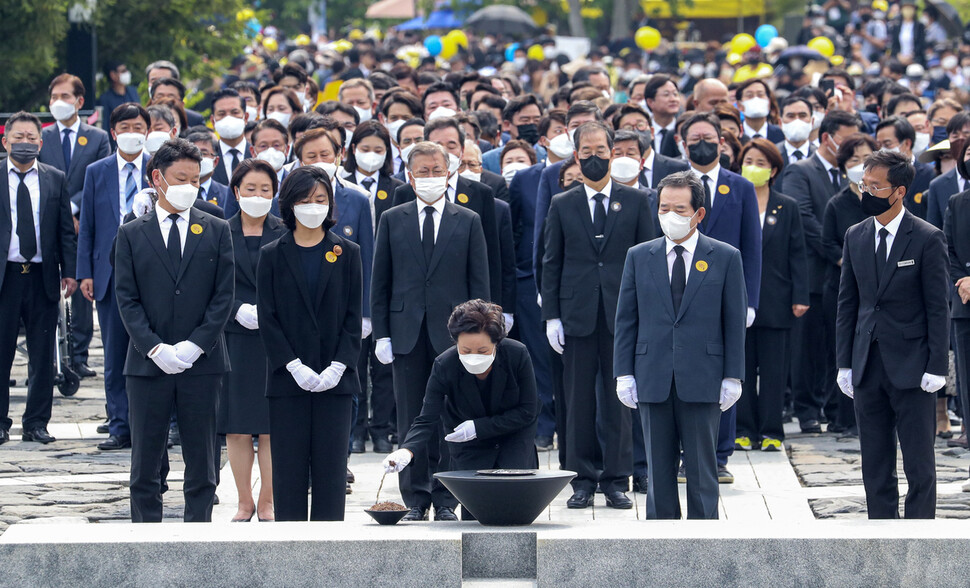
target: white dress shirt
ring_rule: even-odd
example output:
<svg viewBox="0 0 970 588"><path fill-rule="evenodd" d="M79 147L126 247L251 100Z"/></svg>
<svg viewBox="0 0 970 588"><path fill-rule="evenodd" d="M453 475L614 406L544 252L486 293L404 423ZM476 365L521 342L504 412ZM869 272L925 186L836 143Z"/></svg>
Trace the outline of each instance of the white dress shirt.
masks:
<svg viewBox="0 0 970 588"><path fill-rule="evenodd" d="M131 210L128 206L126 198L126 185L128 173L125 167L129 162L123 158L119 150L116 154L116 160L118 169L119 191L119 223ZM136 185L136 190L141 190L143 187L142 175L143 176L142 168L143 158L141 152L131 163L134 165L133 175Z"/></svg>
<svg viewBox="0 0 970 588"><path fill-rule="evenodd" d="M654 177L653 169L655 158L656 150L651 149L649 155L644 159L643 170L645 176L648 180L649 187L654 188L656 183Z"/></svg>
<svg viewBox="0 0 970 588"><path fill-rule="evenodd" d="M702 185L705 184L704 177L710 178L709 187L710 185L711 199L711 208L713 209L715 200L717 196L718 192L717 188L719 175L721 168L719 162L713 169L706 173L702 173L696 169L691 165L690 171L701 181ZM711 213L708 210L708 215Z"/></svg>
<svg viewBox="0 0 970 588"><path fill-rule="evenodd" d="M457 193L457 182L459 177L459 173L454 173L449 177L448 182L448 186L446 192L446 197L448 201L453 203L456 201Z"/></svg>
<svg viewBox="0 0 970 588"><path fill-rule="evenodd" d="M162 208L156 203L155 207L156 217L160 228L163 241L166 247L168 246L168 239L172 221L169 217L170 213ZM180 237L180 241L181 251L184 252L189 225L190 208L178 213L177 226Z"/></svg>
<svg viewBox="0 0 970 588"><path fill-rule="evenodd" d="M786 140L784 145L788 158L788 162L794 162L799 160L794 157L795 150L801 152L802 160L809 156L810 143L807 141L800 147L795 146Z"/></svg>
<svg viewBox="0 0 970 588"><path fill-rule="evenodd" d="M887 260L891 251L895 236L899 230L899 226L904 215L905 208L902 208L899 212L890 222L883 226L874 216L873 218L875 229L875 235L874 246L877 250L880 239L879 234L881 228L887 229L889 233L886 237L886 248Z"/></svg>
<svg viewBox="0 0 970 588"><path fill-rule="evenodd" d="M434 237L436 242L438 235L446 199L447 198L440 198L435 203L430 205L434 208L433 218L434 226ZM430 206L418 197L415 200L418 212L418 222L419 234L423 242L423 235L425 215L425 207Z"/></svg>
<svg viewBox="0 0 970 588"><path fill-rule="evenodd" d="M691 271L693 256L696 249L699 237L699 231L695 228L692 235L686 240L678 245L683 246L685 250L682 255L685 265L685 285ZM674 248L677 244L665 236L666 253L668 272L668 278L672 280L672 270L677 256Z"/></svg>
<svg viewBox="0 0 970 588"><path fill-rule="evenodd" d="M899 31L899 55L914 56L914 22L902 22Z"/></svg>
<svg viewBox="0 0 970 588"><path fill-rule="evenodd" d="M372 225L372 229L376 235L376 209L375 205L378 188L379 178L379 173L376 173L372 176L366 176L358 169L355 173L355 183L367 192L371 215ZM374 180L369 191L363 182L363 181L368 178Z"/></svg>
<svg viewBox="0 0 970 588"><path fill-rule="evenodd" d="M654 149L659 152L661 150L661 146L663 139L661 132L661 130L665 129L669 132L666 134L672 134L675 132L676 124L676 119L674 119L665 127L658 125L654 120L652 123Z"/></svg>
<svg viewBox="0 0 970 588"><path fill-rule="evenodd" d="M241 161L251 156L244 151L245 147L245 140L241 141L238 146L234 147L220 140L219 146L220 146L221 157L227 173L227 178L231 178L233 171L232 162L233 158L230 151L234 149L239 152L238 160Z"/></svg>
<svg viewBox="0 0 970 588"><path fill-rule="evenodd" d="M8 192L10 205L11 233L8 248L7 261L22 263L26 262L37 263L42 263L40 231L40 194L38 165L36 158L28 170L24 180L29 191L33 217L33 222L37 247L37 253L29 261L20 254L20 241L17 231L18 222L17 209L17 194L20 183L19 171L8 157L7 163L8 177Z"/></svg>
<svg viewBox="0 0 970 588"><path fill-rule="evenodd" d="M742 124L742 133L750 138L755 138L756 134L759 138L763 138L767 139L768 124L767 119L765 119L760 129L756 130L748 124L748 119L746 119Z"/></svg>
<svg viewBox="0 0 970 588"><path fill-rule="evenodd" d="M584 186L588 201L589 211L590 209L591 219L595 219L595 207L597 203L594 197L598 194L604 194L603 205L605 210L604 211L608 213L610 204L610 199L612 188L612 180L610 179L604 187L602 191L597 191L584 183Z"/></svg>
<svg viewBox="0 0 970 588"><path fill-rule="evenodd" d="M62 142L63 142L65 129L69 129L72 131L69 135L71 157L73 158L73 152L75 148L80 125L80 119L78 116L72 126L68 127L58 120L57 123L58 133Z"/></svg>

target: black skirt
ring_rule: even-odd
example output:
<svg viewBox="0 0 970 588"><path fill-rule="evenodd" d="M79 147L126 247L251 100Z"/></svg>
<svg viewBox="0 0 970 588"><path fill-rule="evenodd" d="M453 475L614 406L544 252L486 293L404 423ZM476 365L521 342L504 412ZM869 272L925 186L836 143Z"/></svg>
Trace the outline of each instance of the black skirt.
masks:
<svg viewBox="0 0 970 588"><path fill-rule="evenodd" d="M231 366L231 371L226 374L219 401L218 433L223 434L250 434L255 435L270 434L268 401L266 397L266 355L263 343L257 330L247 333L225 332L225 338Z"/></svg>

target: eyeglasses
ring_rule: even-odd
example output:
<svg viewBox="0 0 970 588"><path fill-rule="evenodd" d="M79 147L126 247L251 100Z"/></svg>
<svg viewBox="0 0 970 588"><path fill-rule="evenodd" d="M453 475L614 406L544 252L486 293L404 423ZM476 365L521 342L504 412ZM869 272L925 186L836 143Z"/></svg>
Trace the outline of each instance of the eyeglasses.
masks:
<svg viewBox="0 0 970 588"><path fill-rule="evenodd" d="M645 131L650 128L649 124L644 121L640 121L636 123L629 123L622 125L621 130L632 130Z"/></svg>
<svg viewBox="0 0 970 588"><path fill-rule="evenodd" d="M867 185L860 181L857 185L860 192L867 192L873 194L885 191L895 189L891 186L882 188L877 188Z"/></svg>

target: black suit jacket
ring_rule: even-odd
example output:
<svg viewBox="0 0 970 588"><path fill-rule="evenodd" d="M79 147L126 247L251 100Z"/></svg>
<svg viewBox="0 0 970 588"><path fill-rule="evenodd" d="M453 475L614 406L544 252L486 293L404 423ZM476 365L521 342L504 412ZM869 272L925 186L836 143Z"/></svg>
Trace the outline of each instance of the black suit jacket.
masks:
<svg viewBox="0 0 970 588"><path fill-rule="evenodd" d="M609 331L613 332L619 288L627 252L632 246L655 238L655 226L650 214L646 193L613 182L603 238L595 237L585 186L579 186L553 197L547 218L544 238L545 246L542 267L542 320L561 319L566 334L572 336L587 336L594 332L597 322L596 304L602 294Z"/></svg>
<svg viewBox="0 0 970 588"><path fill-rule="evenodd" d="M124 371L125 376L160 376L164 374L147 355L159 343L175 344L186 339L199 346L203 353L186 375L206 375L224 373L230 369L223 333L233 305L234 295L234 270L232 241L228 224L192 207L181 262L178 268L173 267L154 210L120 227L117 236L115 255L115 291L119 312L130 339Z"/></svg>
<svg viewBox="0 0 970 588"><path fill-rule="evenodd" d="M810 293L822 293L824 280L829 262L825 258L825 254L821 238L824 213L828 201L842 188L846 186L848 181L844 174L840 174L840 187L836 188L832 183L830 174L825 169L817 156L813 156L786 166L782 176L785 193L791 195L798 203L801 210L809 263Z"/></svg>
<svg viewBox="0 0 970 588"><path fill-rule="evenodd" d="M416 203L410 202L392 208L384 213L378 226L371 286L371 316L375 340L390 337L395 354L407 354L414 348L424 321L433 347L439 354L453 344L446 323L455 306L472 299L489 297L489 271L485 239L481 227L480 217L469 210L446 201L430 265L425 263L419 227L421 217Z"/></svg>
<svg viewBox="0 0 970 588"><path fill-rule="evenodd" d="M787 149L785 145L786 141L782 140L775 144L781 155L783 162L782 170L777 176L772 186L774 190L784 193L784 185L783 181L784 175L784 170L789 164L795 162L790 160ZM809 140L801 149L803 153L802 160L815 154L815 149ZM807 153L804 152L807 148Z"/></svg>
<svg viewBox="0 0 970 588"><path fill-rule="evenodd" d="M503 176L487 170L483 170L481 177L480 182L490 187L492 190L494 198L507 202L509 202L510 198L508 186Z"/></svg>
<svg viewBox="0 0 970 588"><path fill-rule="evenodd" d="M945 376L948 372L949 332L948 302L950 278L943 232L905 210L880 280L876 280L876 233L874 220L868 219L850 228L845 239L836 328L837 367L852 369L853 385L858 386L863 377L872 342L877 341L886 373L893 386L902 389L919 389L923 373Z"/></svg>
<svg viewBox="0 0 970 588"><path fill-rule="evenodd" d="M337 386L326 393L333 394L357 394L360 388L356 368L361 346L362 312L362 269L359 246L328 230L325 236L325 250L334 254L322 262L316 296L311 295L292 232L286 231L281 237L262 248L257 273L259 331L267 352L267 396L272 397L310 394L298 386L286 368L287 364L298 358L315 372L320 372L336 361L344 364L346 369Z"/></svg>
<svg viewBox="0 0 970 588"><path fill-rule="evenodd" d="M38 245L42 260L42 270L44 291L50 301L60 300L60 280L63 276L72 278L76 275L77 244L66 181L63 172L51 166L38 162L37 167L40 202L39 216L40 224L40 241ZM6 252L12 235L16 230L12 223L9 184L8 162L4 161L0 165L2 169L0 176L0 245ZM3 284L3 276L0 274L0 289Z"/></svg>
<svg viewBox="0 0 970 588"><path fill-rule="evenodd" d="M931 181L937 177L934 164L925 164L917 162L915 165L916 174L904 197L904 206L913 214L922 219L927 220L929 198L928 194Z"/></svg>
<svg viewBox="0 0 970 588"><path fill-rule="evenodd" d="M962 278L970 276L970 229L970 191L952 195L946 210L943 228L948 248L949 258L949 288L951 292L951 314L953 319L970 319L970 305L963 303L955 286L956 282Z"/></svg>
<svg viewBox="0 0 970 588"><path fill-rule="evenodd" d="M794 199L772 190L768 202L762 236L761 291L770 294L761 298L753 327L790 328L794 325L793 304L810 305L809 294L807 260L800 212Z"/></svg>
<svg viewBox="0 0 970 588"><path fill-rule="evenodd" d="M497 301L501 299L502 289L502 272L501 249L499 238L499 232L494 203L495 197L491 188L480 182L475 182L459 176L457 180L454 203L471 210L479 215L487 249L487 261L489 276L489 287L488 294L480 298L491 301ZM394 196L394 205L401 204L414 201L416 197L412 187L408 184L404 184L397 189ZM467 198L467 202L462 202L462 194Z"/></svg>
<svg viewBox="0 0 970 588"><path fill-rule="evenodd" d="M674 159L679 159L684 160L677 146L675 138L675 134L673 130L670 130L662 140L659 154Z"/></svg>
<svg viewBox="0 0 970 588"><path fill-rule="evenodd" d="M52 166L65 173L68 192L73 203L80 209L81 198L86 170L89 165L109 155L111 151L109 137L105 131L82 122L79 127L69 168L64 160L61 135L57 124L51 125L45 128L42 133L43 144L39 157L39 161Z"/></svg>
<svg viewBox="0 0 970 588"><path fill-rule="evenodd" d="M826 259L829 263L825 280L825 289L827 294L834 294L833 300L837 298L841 273L841 263L845 235L850 227L870 217L862 211L860 199L848 186L832 198L827 205L823 221L822 241Z"/></svg>
<svg viewBox="0 0 970 588"><path fill-rule="evenodd" d="M226 327L226 332L247 333L253 332L239 324L235 319L237 311L244 304L257 304L257 265L253 265L245 240L243 231L241 215L238 213L228 220L233 244L235 275L235 296L229 321ZM269 245L288 231L281 220L268 213L263 223L263 231L260 240L260 248Z"/></svg>
<svg viewBox="0 0 970 588"><path fill-rule="evenodd" d="M212 179L217 182L222 184L228 186L230 182L230 177L227 171L226 162L226 156L222 155L220 147L219 159L213 173ZM237 148L240 152L240 161L251 157L251 146L245 139Z"/></svg>
<svg viewBox="0 0 970 588"><path fill-rule="evenodd" d="M646 172L641 172L640 184L646 183L654 190L660 181L669 175L681 171L687 171L690 165L682 159L678 158L668 157L655 152L651 177L646 179ZM649 180L647 183L643 180Z"/></svg>
<svg viewBox="0 0 970 588"><path fill-rule="evenodd" d="M914 61L921 64L925 62L925 58L926 40L925 36L926 30L922 22L916 20L913 24L913 57ZM891 55L899 55L901 46L899 38L902 21L901 19L897 19L890 23L888 33L891 40Z"/></svg>
<svg viewBox="0 0 970 588"><path fill-rule="evenodd" d="M405 184L403 182L390 176L379 174L377 193L374 202L375 212L374 216L375 228L382 214L394 205L394 199L397 188Z"/></svg>
<svg viewBox="0 0 970 588"><path fill-rule="evenodd" d="M927 199L927 207L926 220L938 228L943 228L944 216L951 196L962 191L963 180L955 167L949 171L938 176L930 182L929 192L923 196Z"/></svg>
<svg viewBox="0 0 970 588"><path fill-rule="evenodd" d="M513 234L513 225L511 215L511 208L506 201L495 199L496 215L499 222L501 257L501 271L502 291L501 298L495 302L501 305L505 313L514 313L515 309L517 285L515 240Z"/></svg>

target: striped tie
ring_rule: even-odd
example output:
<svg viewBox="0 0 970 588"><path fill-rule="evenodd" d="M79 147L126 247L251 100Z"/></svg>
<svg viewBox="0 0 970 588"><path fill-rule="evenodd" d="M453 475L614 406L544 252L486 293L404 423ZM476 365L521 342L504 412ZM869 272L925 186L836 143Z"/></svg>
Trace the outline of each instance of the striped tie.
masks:
<svg viewBox="0 0 970 588"><path fill-rule="evenodd" d="M134 175L135 165L131 162L129 162L124 166L128 173L125 184L126 206L126 212L130 212L132 208L133 199L138 190L136 181Z"/></svg>

